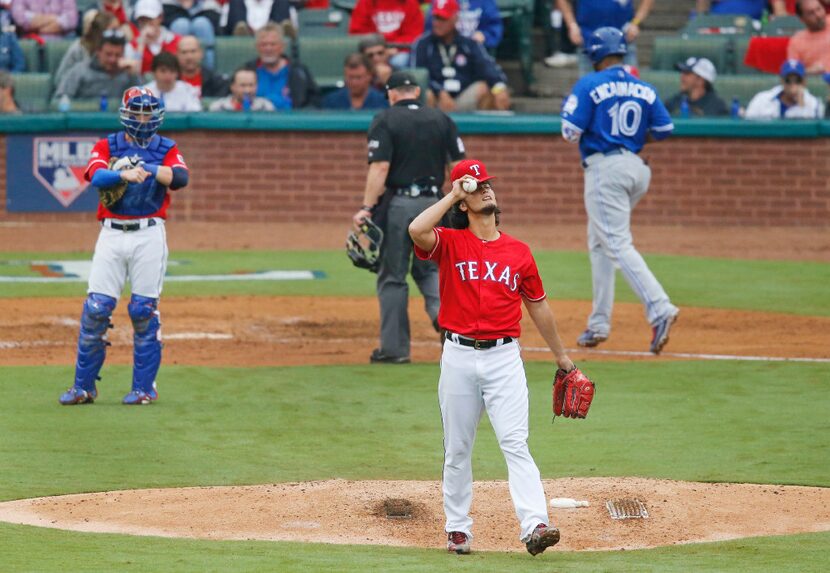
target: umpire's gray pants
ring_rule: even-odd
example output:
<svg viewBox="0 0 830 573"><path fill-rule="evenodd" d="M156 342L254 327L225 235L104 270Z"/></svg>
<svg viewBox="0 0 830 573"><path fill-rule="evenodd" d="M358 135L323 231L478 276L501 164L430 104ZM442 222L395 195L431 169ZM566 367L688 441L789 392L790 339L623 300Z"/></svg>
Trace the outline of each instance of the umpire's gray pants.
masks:
<svg viewBox="0 0 830 573"><path fill-rule="evenodd" d="M588 322L589 329L600 334L609 334L614 297L615 269L619 268L627 281L644 306L647 320L653 325L661 319L676 313L677 309L670 301L665 291L634 246L630 226L631 211L647 192L651 177L651 170L636 153L624 152L623 154L604 156L597 154L586 159L588 166L585 171L585 205L588 216L588 245L591 263L593 288L593 310Z"/></svg>
<svg viewBox="0 0 830 573"><path fill-rule="evenodd" d="M423 261L414 256L413 244L408 232L408 227L412 220L425 209L439 200L435 197L416 197L396 196L391 199L385 231L377 282L377 293L379 298L381 323L380 328L380 349L383 354L397 357L410 356L410 329L408 313L409 288L406 277L410 270L413 278L424 297L426 311L432 321L437 318L439 309L439 287L437 266L429 261Z"/></svg>

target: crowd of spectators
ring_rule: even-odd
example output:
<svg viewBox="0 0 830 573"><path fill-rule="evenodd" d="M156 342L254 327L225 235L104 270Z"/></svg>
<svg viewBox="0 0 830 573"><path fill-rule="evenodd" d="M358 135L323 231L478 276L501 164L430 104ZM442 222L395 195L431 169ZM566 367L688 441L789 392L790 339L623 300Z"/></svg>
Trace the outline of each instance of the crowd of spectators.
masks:
<svg viewBox="0 0 830 573"><path fill-rule="evenodd" d="M320 90L313 73L294 52L286 53L286 35L295 40L304 33L297 10L330 9L328 0L55 0L0 0L0 70L13 73L2 75L0 110L15 111L15 74L30 71L19 40L32 38L42 45L60 38L73 40L51 78L53 107L61 98L78 99L117 98L127 85L145 85L163 98L169 111L304 109L370 110L387 106L384 87L393 70L411 67L424 68L427 74L426 102L445 111L508 110L513 107L510 82L494 57L506 32L496 0L356 0L348 22L348 33L362 35L356 52L344 58L342 81L337 89ZM779 117L815 117L813 107L808 114L798 110L816 98L806 89L806 77L823 73L830 83L830 0L697 0L690 18L700 14L734 14L762 20L798 15L805 27L790 38L786 58L799 63L776 87L758 94L756 98L774 97L779 104ZM625 63L637 73L637 40L656 0L552 0L551 26L561 26L561 36L544 62L552 68L577 64L582 75L593 70L581 50L585 38L600 26L616 26L623 31L629 44ZM664 99L671 113L690 117L735 115L735 111L714 90L719 71L706 57L694 56L677 63L679 91ZM257 57L228 75L216 70L216 38L229 35L253 37ZM749 105L743 115L753 118L759 105Z"/></svg>

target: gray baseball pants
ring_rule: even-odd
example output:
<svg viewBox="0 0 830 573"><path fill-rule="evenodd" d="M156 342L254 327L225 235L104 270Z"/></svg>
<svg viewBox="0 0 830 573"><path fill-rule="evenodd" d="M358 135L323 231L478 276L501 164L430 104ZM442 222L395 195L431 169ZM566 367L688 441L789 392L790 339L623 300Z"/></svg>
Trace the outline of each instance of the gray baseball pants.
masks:
<svg viewBox="0 0 830 573"><path fill-rule="evenodd" d="M439 293L438 268L433 262L421 260L414 256L412 240L408 232L408 226L423 210L438 201L438 197L418 197L396 196L391 199L381 254L381 262L377 279L377 290L380 306L380 350L384 355L396 357L410 356L410 328L408 312L409 288L406 275L411 272L412 277L424 298L426 311L431 321L437 319L439 308Z"/></svg>
<svg viewBox="0 0 830 573"><path fill-rule="evenodd" d="M644 306L647 320L651 325L677 312L665 291L634 246L630 227L631 211L647 192L651 177L651 170L638 155L626 151L621 154L604 156L599 153L586 158L584 201L588 218L588 245L591 263L593 288L593 309L588 321L588 328L597 333L606 335L610 333L615 283L615 269L619 267L624 277Z"/></svg>

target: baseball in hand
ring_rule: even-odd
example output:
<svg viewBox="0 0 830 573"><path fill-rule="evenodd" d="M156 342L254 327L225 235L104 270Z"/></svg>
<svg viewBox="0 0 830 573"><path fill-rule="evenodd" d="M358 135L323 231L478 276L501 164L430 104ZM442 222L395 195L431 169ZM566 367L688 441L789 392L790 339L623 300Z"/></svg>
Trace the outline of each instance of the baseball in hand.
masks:
<svg viewBox="0 0 830 573"><path fill-rule="evenodd" d="M470 193L474 192L477 188L477 181L470 179L466 179L462 182L462 186L465 191Z"/></svg>

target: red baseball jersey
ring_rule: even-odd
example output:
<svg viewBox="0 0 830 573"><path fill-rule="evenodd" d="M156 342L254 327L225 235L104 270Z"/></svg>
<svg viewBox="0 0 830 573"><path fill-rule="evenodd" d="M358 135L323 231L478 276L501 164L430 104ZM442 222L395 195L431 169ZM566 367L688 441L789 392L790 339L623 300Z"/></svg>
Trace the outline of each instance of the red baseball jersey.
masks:
<svg viewBox="0 0 830 573"><path fill-rule="evenodd" d="M439 324L447 330L475 339L493 339L507 336L519 337L521 333L520 322L522 316L521 303L523 298L532 302L544 300L546 295L536 264L529 247L524 243L504 233L495 241L482 241L468 229L460 230L440 227L434 229L436 244L430 253L415 246L415 255L422 259L435 261L439 266L440 300Z"/></svg>

